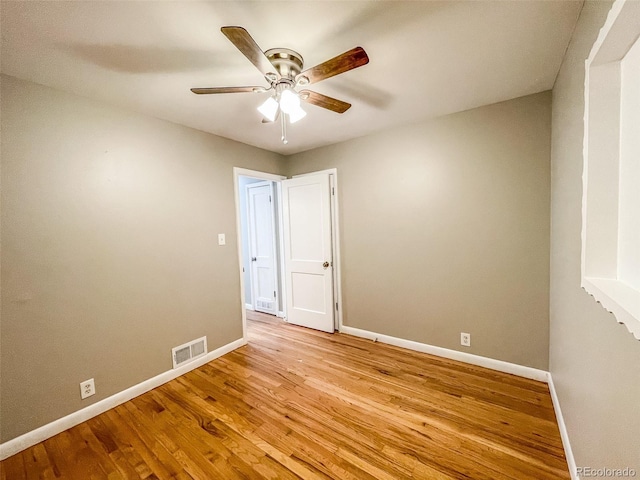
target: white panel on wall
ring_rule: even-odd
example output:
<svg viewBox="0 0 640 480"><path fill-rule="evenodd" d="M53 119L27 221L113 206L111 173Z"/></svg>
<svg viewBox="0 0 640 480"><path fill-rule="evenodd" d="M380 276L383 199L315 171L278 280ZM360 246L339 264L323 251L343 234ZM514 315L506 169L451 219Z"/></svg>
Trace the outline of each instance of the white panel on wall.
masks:
<svg viewBox="0 0 640 480"><path fill-rule="evenodd" d="M618 275L620 279L636 290L640 291L640 37L621 62L621 97L620 120L621 137L620 146L620 190L618 250L619 259L618 266Z"/></svg>
<svg viewBox="0 0 640 480"><path fill-rule="evenodd" d="M622 323L640 340L640 134L640 22L640 2L616 0L586 62L585 88L582 259L582 287L615 316L618 322Z"/></svg>

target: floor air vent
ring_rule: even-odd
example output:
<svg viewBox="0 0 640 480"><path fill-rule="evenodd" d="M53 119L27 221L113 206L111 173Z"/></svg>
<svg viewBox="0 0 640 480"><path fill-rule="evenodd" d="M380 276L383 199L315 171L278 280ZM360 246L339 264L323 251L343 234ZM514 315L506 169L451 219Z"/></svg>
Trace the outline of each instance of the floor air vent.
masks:
<svg viewBox="0 0 640 480"><path fill-rule="evenodd" d="M271 310L273 309L273 302L271 301L257 300L257 307L259 308Z"/></svg>
<svg viewBox="0 0 640 480"><path fill-rule="evenodd" d="M194 360L206 354L207 352L207 344L206 337L202 337L174 348L172 350L173 367L174 369L184 364Z"/></svg>

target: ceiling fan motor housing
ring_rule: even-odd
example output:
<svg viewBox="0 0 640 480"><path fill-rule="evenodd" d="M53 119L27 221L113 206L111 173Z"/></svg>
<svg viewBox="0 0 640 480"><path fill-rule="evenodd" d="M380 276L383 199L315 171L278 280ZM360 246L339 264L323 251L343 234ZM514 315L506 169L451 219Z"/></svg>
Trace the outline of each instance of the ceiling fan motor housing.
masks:
<svg viewBox="0 0 640 480"><path fill-rule="evenodd" d="M284 48L273 48L264 52L265 55L275 68L278 74L283 78L287 78L292 80L303 70L303 57L298 53L292 50Z"/></svg>

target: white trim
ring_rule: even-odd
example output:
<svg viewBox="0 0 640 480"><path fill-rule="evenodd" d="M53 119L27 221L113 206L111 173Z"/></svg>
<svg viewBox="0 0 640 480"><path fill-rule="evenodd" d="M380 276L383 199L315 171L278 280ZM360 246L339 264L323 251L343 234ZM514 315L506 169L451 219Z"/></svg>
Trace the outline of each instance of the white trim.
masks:
<svg viewBox="0 0 640 480"><path fill-rule="evenodd" d="M581 287L599 303L607 311L613 314L617 322L626 326L627 330L633 335L636 340L640 340L640 316L636 317L632 312L640 312L640 292L634 289L623 282L616 279L606 278L599 278L582 276Z"/></svg>
<svg viewBox="0 0 640 480"><path fill-rule="evenodd" d="M214 350L196 360L185 365L162 373L77 411L6 442L0 445L0 460L3 460L77 425L164 384L184 374L236 349L247 343L245 339L239 339Z"/></svg>
<svg viewBox="0 0 640 480"><path fill-rule="evenodd" d="M278 182L286 178L285 176L256 171L238 167L233 167L234 198L235 202L236 218L236 226L237 250L239 266L241 309L243 336L243 340L247 342L247 331L246 304L243 268L242 243L242 234L241 229L239 195L238 181L240 176L245 176Z"/></svg>
<svg viewBox="0 0 640 480"><path fill-rule="evenodd" d="M560 433L566 459L572 480L581 480L577 472L577 466L574 458L569 439L568 431L566 427L560 406L560 402L553 381L551 373L548 373L547 381L555 413L556 419Z"/></svg>
<svg viewBox="0 0 640 480"><path fill-rule="evenodd" d="M310 172L301 174L294 175L290 178L297 178L314 175L319 174L327 174L331 175L333 174L337 174L337 168L330 168L323 170Z"/></svg>
<svg viewBox="0 0 640 480"><path fill-rule="evenodd" d="M245 303L245 309L247 310L254 311L254 309L253 305L249 303Z"/></svg>
<svg viewBox="0 0 640 480"><path fill-rule="evenodd" d="M334 252L333 256L334 270L334 288L335 296L334 301L337 305L336 318L336 330L340 330L343 324L342 291L341 287L340 260L340 246L339 215L338 186L337 169L332 169L333 171L330 176L332 190L331 203L332 210L333 248Z"/></svg>
<svg viewBox="0 0 640 480"><path fill-rule="evenodd" d="M286 178L286 176L264 172L247 169L238 167L234 167L233 169L235 177L242 176L260 179L267 180L276 181L276 182Z"/></svg>
<svg viewBox="0 0 640 480"><path fill-rule="evenodd" d="M530 367L524 366L490 358L449 349L377 333L348 326L342 326L340 332L412 350L487 368L497 371L547 383L548 378L548 372Z"/></svg>
<svg viewBox="0 0 640 480"><path fill-rule="evenodd" d="M286 294L285 275L284 246L284 230L283 215L282 192L282 181L276 182L277 213L278 249L277 253L279 264L279 273L278 277L279 283L279 290L278 307L283 309L282 311L278 311L277 317L286 318L285 312L286 310Z"/></svg>

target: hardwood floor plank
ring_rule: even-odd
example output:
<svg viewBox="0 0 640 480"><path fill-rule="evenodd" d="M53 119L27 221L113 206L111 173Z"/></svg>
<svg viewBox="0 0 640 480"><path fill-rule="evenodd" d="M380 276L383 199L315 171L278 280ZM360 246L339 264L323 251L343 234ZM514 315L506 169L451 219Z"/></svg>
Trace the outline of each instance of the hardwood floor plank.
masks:
<svg viewBox="0 0 640 480"><path fill-rule="evenodd" d="M314 420L314 417L318 417L319 411L307 412L301 415L296 415L296 405L289 400L284 404L275 408L278 404L274 402L269 405L268 409L263 413L271 418L272 422L268 422L267 431L273 423L278 424L282 423L287 429L298 432L305 437L312 439L317 445L322 447L334 454L337 449L331 444L336 442L336 431L333 429L327 430L327 423L331 422L332 416L325 416L323 419L325 422L324 426ZM263 398L266 396L259 390L255 390L251 393L252 386L247 386L241 394L242 397L247 404L253 405L256 410L261 410L263 407ZM320 432L328 431L329 435L324 437L315 433L313 427L319 427L316 429ZM300 397L300 403L304 405L310 402L309 398ZM363 472L358 472L358 478L365 478L368 476ZM362 442L369 439L361 435L357 440ZM281 449L289 449L285 441L285 445L281 445ZM305 428L305 426L310 424L314 424L311 429ZM271 410L277 410L275 416L271 415ZM346 478L347 474L343 473L343 478ZM294 391L290 394L295 395Z"/></svg>
<svg viewBox="0 0 640 480"><path fill-rule="evenodd" d="M136 460L133 464L128 461L125 451L121 451L121 446L118 441L117 437L114 436L105 423L106 416L102 415L89 420L87 424L95 438L100 444L115 466L123 478L130 478L132 479L145 478L140 476L139 472L135 467L139 462ZM127 452L132 449L128 448Z"/></svg>
<svg viewBox="0 0 640 480"><path fill-rule="evenodd" d="M24 457L25 451L12 456L0 463L0 472L3 480L20 480L28 478L26 472L24 461Z"/></svg>
<svg viewBox="0 0 640 480"><path fill-rule="evenodd" d="M293 326L271 316L248 312L248 344L149 392L1 462L0 480L43 479L179 479L250 479L291 480L298 479L381 480L412 479L445 480L553 480L570 478L548 388L544 383L341 334L330 334Z"/></svg>
<svg viewBox="0 0 640 480"><path fill-rule="evenodd" d="M125 432L123 438L129 442L142 459L143 464L138 466L145 468L143 479L155 474L160 480L171 478L183 470L181 466L159 440L163 433L157 430L141 415L137 415L131 403L127 402L106 413L108 414L113 422L118 424L120 431Z"/></svg>
<svg viewBox="0 0 640 480"><path fill-rule="evenodd" d="M49 459L45 448L43 444L38 444L33 449L23 452L23 460L26 478L37 478L45 480L55 478L55 474L49 462Z"/></svg>
<svg viewBox="0 0 640 480"><path fill-rule="evenodd" d="M125 462L132 468L135 473L130 472L126 465L122 465L120 468L129 472L125 478L144 479L149 478L153 473L150 468L145 462L142 455L142 442L138 439L131 438L131 431L128 426L123 425L120 418L113 409L91 420L93 422L91 425L101 429L100 424L104 425L104 432L108 432L111 438L115 443L118 448L114 451L110 452L110 456L115 457L114 461L119 465L121 462Z"/></svg>

